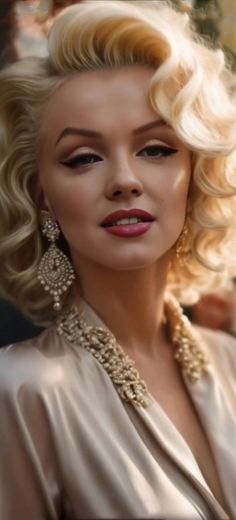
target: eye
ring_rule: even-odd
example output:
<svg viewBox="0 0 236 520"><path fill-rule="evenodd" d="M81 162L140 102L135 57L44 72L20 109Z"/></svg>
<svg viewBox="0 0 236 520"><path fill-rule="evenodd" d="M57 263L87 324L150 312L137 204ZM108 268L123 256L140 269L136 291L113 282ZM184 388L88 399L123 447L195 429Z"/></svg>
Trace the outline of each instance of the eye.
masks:
<svg viewBox="0 0 236 520"><path fill-rule="evenodd" d="M174 148L168 146L158 145L150 145L141 150L137 155L141 155L141 154L148 157L159 158L169 156L174 154L178 152L178 150Z"/></svg>
<svg viewBox="0 0 236 520"><path fill-rule="evenodd" d="M61 161L61 164L65 165L71 168L76 168L86 166L90 164L94 164L94 162L97 162L94 158L98 160L99 161L103 160L95 154L89 153L85 153L87 154L78 154L75 156L65 161Z"/></svg>

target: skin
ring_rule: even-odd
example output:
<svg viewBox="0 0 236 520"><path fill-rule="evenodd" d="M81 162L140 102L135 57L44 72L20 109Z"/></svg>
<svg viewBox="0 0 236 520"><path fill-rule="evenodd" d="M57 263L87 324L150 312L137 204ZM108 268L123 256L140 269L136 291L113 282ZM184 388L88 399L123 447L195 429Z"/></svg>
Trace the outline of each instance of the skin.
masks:
<svg viewBox="0 0 236 520"><path fill-rule="evenodd" d="M167 272L174 245L183 227L186 211L187 195L191 173L189 152L170 127L165 125L149 103L147 92L154 70L144 66L133 66L118 69L83 72L67 80L51 98L45 111L42 132L39 171L40 184L44 194L44 207L54 215L69 245L75 269L80 280L80 291L88 303L95 309L115 335L120 343L131 352L141 348L156 353L157 342L162 336L163 294L165 289ZM106 216L115 210L129 208L144 209L153 215L155 221L148 232L138 237L128 239L110 235L100 225ZM79 135L60 135L68 127L89 129L102 133L101 140ZM94 153L95 157L90 164L81 167L78 163L72 168L64 163L81 153ZM132 131L146 124L158 121L158 126L134 136ZM174 152L170 155L163 155L163 150L158 148L152 156L146 148L152 144Z"/></svg>
<svg viewBox="0 0 236 520"><path fill-rule="evenodd" d="M45 111L42 131L39 170L39 180L44 198L42 209L48 209L58 222L70 248L73 264L79 280L79 291L111 330L122 347L134 361L140 375L146 382L150 392L188 443L211 489L220 502L226 507L221 487L208 442L185 387L173 355L173 346L166 336L163 321L163 301L169 264L174 252L174 246L183 228L186 212L188 190L191 176L190 153L170 128L160 123L160 118L149 103L147 94L153 70L143 65L112 70L94 71L81 73L66 81L51 98ZM100 225L107 215L117 210L135 208L146 210L156 219L148 232L143 235L128 239L111 235ZM102 133L102 140L78 135L62 135L66 127L85 128ZM81 153L94 153L95 157L90 164L79 168L78 159L73 169L64 163ZM159 121L158 126L133 137L133 130L154 121ZM151 144L159 147L155 157L146 150ZM163 147L176 151L169 155L163 154Z"/></svg>

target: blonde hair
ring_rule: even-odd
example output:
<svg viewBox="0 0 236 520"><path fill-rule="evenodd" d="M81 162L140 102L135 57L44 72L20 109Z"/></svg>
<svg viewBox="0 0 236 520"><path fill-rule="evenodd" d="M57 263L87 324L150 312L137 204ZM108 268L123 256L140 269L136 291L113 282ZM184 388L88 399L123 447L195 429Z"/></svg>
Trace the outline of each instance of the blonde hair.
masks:
<svg viewBox="0 0 236 520"><path fill-rule="evenodd" d="M223 284L228 277L236 274L236 264L234 257L236 210L235 150L236 144L236 108L233 95L234 77L225 64L223 52L212 49L201 42L192 29L188 17L177 12L165 2L158 0L141 1L103 0L86 1L66 8L57 18L49 35L48 56L44 58L29 58L21 60L3 70L0 75L0 240L1 290L3 295L18 305L22 311L37 323L49 323L53 318L51 298L42 289L37 279L37 268L47 245L40 233L37 192L39 143L44 110L51 95L71 75L90 70L119 67L138 64L151 66L154 70L149 93L152 106L174 130L178 136L192 152L192 177L189 195L189 231L185 247L187 251L191 250L191 259L183 264L176 257L173 261L169 273L168 284L183 304L192 301L201 293ZM73 298L73 290L68 298Z"/></svg>

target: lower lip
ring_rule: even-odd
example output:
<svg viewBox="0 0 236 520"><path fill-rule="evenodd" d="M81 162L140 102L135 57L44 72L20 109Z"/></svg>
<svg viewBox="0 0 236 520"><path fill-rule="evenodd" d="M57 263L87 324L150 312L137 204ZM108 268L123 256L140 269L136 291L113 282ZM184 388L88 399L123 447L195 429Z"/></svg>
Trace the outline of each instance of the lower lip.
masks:
<svg viewBox="0 0 236 520"><path fill-rule="evenodd" d="M114 226L104 227L103 229L109 233L118 236L126 238L130 238L139 236L147 232L151 227L153 223L153 221L151 222L142 222L135 224L120 225Z"/></svg>

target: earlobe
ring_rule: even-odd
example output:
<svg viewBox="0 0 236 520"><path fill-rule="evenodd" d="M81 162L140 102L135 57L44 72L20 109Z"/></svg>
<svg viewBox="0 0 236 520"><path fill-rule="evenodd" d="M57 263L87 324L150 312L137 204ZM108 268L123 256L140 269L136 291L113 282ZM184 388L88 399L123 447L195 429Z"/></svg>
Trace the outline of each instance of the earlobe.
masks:
<svg viewBox="0 0 236 520"><path fill-rule="evenodd" d="M39 209L39 217L40 225L43 226L45 222L45 219L47 219L50 217L54 219L56 222L56 219L50 203L47 196L46 197L43 191L41 191L38 196L37 201L37 206Z"/></svg>
<svg viewBox="0 0 236 520"><path fill-rule="evenodd" d="M50 213L52 217L55 217L53 210L47 195L46 194L42 185L38 177L35 188L35 197L34 197L37 208L41 211L45 211Z"/></svg>
<svg viewBox="0 0 236 520"><path fill-rule="evenodd" d="M40 209L41 212L48 212L51 216L55 218L55 216L52 207L48 198L46 194L45 196L44 190L43 192L42 188L38 194L37 200L37 204Z"/></svg>
<svg viewBox="0 0 236 520"><path fill-rule="evenodd" d="M43 201L43 206L45 207L41 208L47 211L49 211L49 212L53 217L54 215L54 213L52 207L48 198L47 195L45 195L42 191Z"/></svg>

